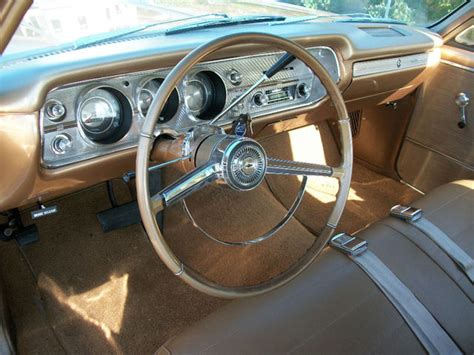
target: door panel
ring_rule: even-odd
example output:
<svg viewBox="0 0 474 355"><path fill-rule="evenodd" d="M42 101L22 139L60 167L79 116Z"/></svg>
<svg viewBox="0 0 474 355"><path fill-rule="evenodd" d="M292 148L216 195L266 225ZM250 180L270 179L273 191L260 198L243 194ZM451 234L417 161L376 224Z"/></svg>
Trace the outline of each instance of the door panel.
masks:
<svg viewBox="0 0 474 355"><path fill-rule="evenodd" d="M403 180L424 191L428 191L439 185L461 178L474 178L474 55L472 51L449 46L445 46L442 51L442 61L431 77L424 84L418 94L417 102L398 161L398 171ZM466 109L467 125L462 129L457 126L460 119L460 110L455 101L458 93L464 93L470 98L470 102Z"/></svg>

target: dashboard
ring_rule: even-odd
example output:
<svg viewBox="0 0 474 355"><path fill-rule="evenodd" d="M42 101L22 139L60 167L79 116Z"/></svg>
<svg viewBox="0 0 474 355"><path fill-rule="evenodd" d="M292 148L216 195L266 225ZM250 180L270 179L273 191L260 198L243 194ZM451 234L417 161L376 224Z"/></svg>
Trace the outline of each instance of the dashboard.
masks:
<svg viewBox="0 0 474 355"><path fill-rule="evenodd" d="M46 54L34 54L25 58L7 60L0 58L0 162L2 169L0 183L0 211L47 200L116 178L134 170L138 137L151 101L167 74L187 53L213 39L235 33L269 33L293 40L310 51L328 71L339 87L351 116L363 108L395 101L413 92L436 69L442 40L433 32L409 26L359 23L297 23L286 26L254 25L219 28L169 36L150 34L80 49L59 49ZM208 60L197 65L171 94L155 129L183 132L191 127L207 122L228 107L236 97L250 86L281 57L282 53L267 46L250 43L224 49L211 55ZM227 129L240 114L249 115L255 123L256 133L261 135L264 130L270 134L328 119L333 115L330 100L325 101L326 92L319 81L306 66L296 60L256 89L242 102L217 122Z"/></svg>
<svg viewBox="0 0 474 355"><path fill-rule="evenodd" d="M144 71L74 83L59 87L49 92L40 113L40 130L42 146L42 165L47 168L56 168L137 146L140 130L149 108L161 84L171 68L160 68L156 70ZM260 78L262 74L278 60L283 53L277 52L204 62L197 65L172 92L158 120L157 129L168 129L179 133L187 130L197 124L211 120ZM242 114L249 115L252 119L271 114L314 104L326 96L326 90L319 80L306 65L299 60L295 60L273 77L255 89L242 101L220 119L219 124L223 126L229 125ZM339 82L341 77L340 65L333 49L322 46L316 46L308 49L326 69L335 82Z"/></svg>

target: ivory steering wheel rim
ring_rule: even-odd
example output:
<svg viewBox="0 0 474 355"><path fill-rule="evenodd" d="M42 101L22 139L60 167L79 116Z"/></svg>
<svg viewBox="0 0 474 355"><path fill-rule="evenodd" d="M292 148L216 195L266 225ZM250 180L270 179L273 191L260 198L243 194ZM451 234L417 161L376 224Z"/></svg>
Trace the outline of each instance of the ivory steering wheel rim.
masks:
<svg viewBox="0 0 474 355"><path fill-rule="evenodd" d="M166 266L177 276L192 287L211 296L225 298L237 298L254 296L268 292L282 286L292 280L307 268L317 257L326 245L333 234L344 209L349 192L352 170L353 159L351 130L346 107L339 89L323 66L304 48L296 43L278 36L260 33L237 33L218 38L198 47L181 60L167 76L157 92L146 117L139 137L136 164L136 175L137 197L140 213L144 227L153 247ZM150 155L155 139L154 134L155 128L159 115L172 92L177 85L185 76L191 68L213 53L224 48L249 43L271 46L292 54L307 65L320 80L335 108L338 119L340 138L341 164L335 169L339 184L339 189L333 209L327 222L320 235L302 257L284 272L264 282L255 285L232 287L217 284L207 279L181 261L174 253L168 245L157 223L149 189L149 177L148 170L150 159Z"/></svg>

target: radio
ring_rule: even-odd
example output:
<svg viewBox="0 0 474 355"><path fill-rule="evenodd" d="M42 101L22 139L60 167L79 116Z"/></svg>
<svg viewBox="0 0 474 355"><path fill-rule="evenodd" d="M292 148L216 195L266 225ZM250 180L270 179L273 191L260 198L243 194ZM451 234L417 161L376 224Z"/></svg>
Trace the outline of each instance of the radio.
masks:
<svg viewBox="0 0 474 355"><path fill-rule="evenodd" d="M255 93L252 100L255 105L259 107L292 100L296 98L308 98L310 91L309 85L302 83L298 85L290 85L290 86L262 91Z"/></svg>

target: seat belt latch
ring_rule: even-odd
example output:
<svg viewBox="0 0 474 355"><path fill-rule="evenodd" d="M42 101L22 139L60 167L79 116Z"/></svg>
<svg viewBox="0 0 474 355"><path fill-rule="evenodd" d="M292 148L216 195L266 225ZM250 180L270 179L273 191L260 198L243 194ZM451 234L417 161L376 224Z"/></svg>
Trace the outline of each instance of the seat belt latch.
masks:
<svg viewBox="0 0 474 355"><path fill-rule="evenodd" d="M350 235L346 233L341 233L331 238L330 243L331 246L336 249L342 251L342 252L351 256L355 256L360 254L367 250L368 242L357 237Z"/></svg>
<svg viewBox="0 0 474 355"><path fill-rule="evenodd" d="M390 215L397 218L407 222L414 222L418 220L423 216L423 212L421 209L409 206L397 205L392 207L390 211Z"/></svg>

